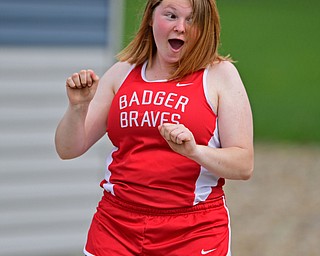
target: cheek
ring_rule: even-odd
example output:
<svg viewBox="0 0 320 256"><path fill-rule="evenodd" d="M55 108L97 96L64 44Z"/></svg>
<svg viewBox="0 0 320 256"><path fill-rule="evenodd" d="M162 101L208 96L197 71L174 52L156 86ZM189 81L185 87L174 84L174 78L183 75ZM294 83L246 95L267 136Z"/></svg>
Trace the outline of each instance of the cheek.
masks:
<svg viewBox="0 0 320 256"><path fill-rule="evenodd" d="M170 31L170 27L168 26L167 22L163 21L160 19L156 20L155 20L153 24L153 30L154 36L157 40L158 42L159 38L161 40L167 40L168 35Z"/></svg>

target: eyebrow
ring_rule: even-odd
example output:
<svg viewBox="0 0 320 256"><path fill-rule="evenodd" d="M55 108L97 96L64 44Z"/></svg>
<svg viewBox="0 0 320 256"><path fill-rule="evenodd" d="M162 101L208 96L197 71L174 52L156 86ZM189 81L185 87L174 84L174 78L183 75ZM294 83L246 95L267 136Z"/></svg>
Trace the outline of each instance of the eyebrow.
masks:
<svg viewBox="0 0 320 256"><path fill-rule="evenodd" d="M172 9L176 11L178 10L173 6L170 4L169 5L164 7L163 9Z"/></svg>
<svg viewBox="0 0 320 256"><path fill-rule="evenodd" d="M172 4L168 4L168 5L163 7L163 10L170 9L175 10L173 11L178 11L177 8L175 8ZM192 11L189 16L192 16L193 15L193 11Z"/></svg>

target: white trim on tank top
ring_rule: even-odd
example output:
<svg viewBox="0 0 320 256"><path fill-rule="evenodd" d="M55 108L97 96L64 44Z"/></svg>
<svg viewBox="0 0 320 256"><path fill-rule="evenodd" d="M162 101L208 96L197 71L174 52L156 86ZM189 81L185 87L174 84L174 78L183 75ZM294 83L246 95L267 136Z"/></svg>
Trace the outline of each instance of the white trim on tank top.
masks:
<svg viewBox="0 0 320 256"><path fill-rule="evenodd" d="M218 181L220 177L215 176L202 166L201 165L200 173L195 185L195 189L194 193L195 195L193 204L195 205L206 200L211 193L212 191L212 187L216 187L218 185ZM220 143L218 127L218 117L217 117L215 126L215 130L213 135L208 143L208 146L214 148L219 148L221 147ZM205 97L207 101L213 112L217 115L216 111L213 105L210 101L209 99L208 92L207 77L209 69L207 67L204 71L203 78L203 88Z"/></svg>
<svg viewBox="0 0 320 256"><path fill-rule="evenodd" d="M195 185L195 189L194 194L195 194L194 201L193 205L197 205L200 202L206 201L206 200L211 193L212 191L212 187L216 187L218 185L218 181L220 178L211 173L206 169L202 166L201 166L199 175ZM220 142L218 134L218 124L216 119L216 128L213 135L208 144L209 147L216 148L220 148Z"/></svg>
<svg viewBox="0 0 320 256"><path fill-rule="evenodd" d="M217 110L213 104L211 102L209 98L208 88L207 77L209 70L208 66L204 71L203 78L203 88L206 100L207 100L207 102L211 108L213 112L217 115Z"/></svg>
<svg viewBox="0 0 320 256"><path fill-rule="evenodd" d="M146 77L146 70L148 62L147 60L143 65L141 71L141 76L144 81L148 83L153 82L159 83L164 82L168 82L168 80L166 79L152 80L148 80Z"/></svg>

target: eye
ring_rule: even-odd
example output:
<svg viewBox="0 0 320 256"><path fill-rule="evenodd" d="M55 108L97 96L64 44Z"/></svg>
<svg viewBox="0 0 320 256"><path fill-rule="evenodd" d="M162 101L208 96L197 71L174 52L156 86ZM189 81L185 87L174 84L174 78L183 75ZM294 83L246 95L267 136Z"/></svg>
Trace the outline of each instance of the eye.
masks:
<svg viewBox="0 0 320 256"><path fill-rule="evenodd" d="M165 15L168 19L173 20L177 18L177 16L175 14L171 13L166 13Z"/></svg>
<svg viewBox="0 0 320 256"><path fill-rule="evenodd" d="M193 22L193 17L188 17L186 20L188 24L192 24Z"/></svg>

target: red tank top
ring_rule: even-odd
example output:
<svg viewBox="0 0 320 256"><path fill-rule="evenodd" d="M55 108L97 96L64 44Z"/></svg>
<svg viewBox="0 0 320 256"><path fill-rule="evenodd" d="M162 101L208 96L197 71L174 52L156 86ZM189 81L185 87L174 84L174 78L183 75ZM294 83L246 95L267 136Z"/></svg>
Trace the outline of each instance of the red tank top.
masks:
<svg viewBox="0 0 320 256"><path fill-rule="evenodd" d="M113 99L108 118L108 135L114 147L106 162L106 170L105 179L100 183L103 188L119 198L137 204L160 208L172 208L193 206L201 202L210 200L223 195L224 179L215 176L195 162L173 151L161 136L157 127L161 124L166 122L183 124L190 129L194 136L197 144L206 145L213 147L220 147L217 126L217 118L206 96L206 78L207 70L202 70L186 77L181 81L148 81L145 77L146 64L132 68Z"/></svg>

